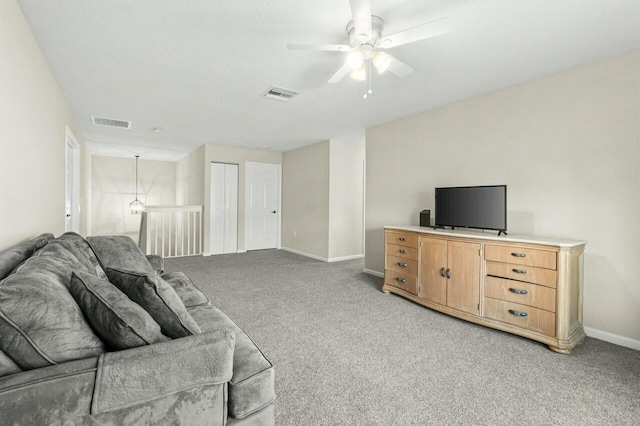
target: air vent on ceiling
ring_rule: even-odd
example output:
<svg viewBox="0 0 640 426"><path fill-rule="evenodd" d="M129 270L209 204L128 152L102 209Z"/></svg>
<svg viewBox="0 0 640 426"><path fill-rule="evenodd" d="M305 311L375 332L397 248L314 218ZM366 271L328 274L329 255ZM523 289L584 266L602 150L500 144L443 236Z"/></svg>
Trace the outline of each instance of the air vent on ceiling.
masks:
<svg viewBox="0 0 640 426"><path fill-rule="evenodd" d="M287 101L293 97L299 94L299 92L292 90L279 87L275 86L271 86L261 95L268 99L276 100L281 101Z"/></svg>
<svg viewBox="0 0 640 426"><path fill-rule="evenodd" d="M128 121L115 119L91 116L91 121L92 119L93 124L111 127L115 127L129 129L131 128L131 121Z"/></svg>

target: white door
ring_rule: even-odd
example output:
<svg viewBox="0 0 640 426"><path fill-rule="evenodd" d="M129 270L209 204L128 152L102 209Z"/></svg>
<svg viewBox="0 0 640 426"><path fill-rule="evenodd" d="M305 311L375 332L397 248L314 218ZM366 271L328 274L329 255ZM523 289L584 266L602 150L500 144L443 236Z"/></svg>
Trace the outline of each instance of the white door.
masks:
<svg viewBox="0 0 640 426"><path fill-rule="evenodd" d="M215 163L211 163L210 183L211 193L211 209L210 236L211 254L237 253L237 224L238 165L234 164Z"/></svg>
<svg viewBox="0 0 640 426"><path fill-rule="evenodd" d="M79 202L80 190L80 147L77 141L71 132L69 128L66 129L65 172L65 231L79 232L79 220L80 206Z"/></svg>
<svg viewBox="0 0 640 426"><path fill-rule="evenodd" d="M245 198L245 250L253 250L275 248L279 248L280 224L280 200L281 166L276 164L246 162Z"/></svg>

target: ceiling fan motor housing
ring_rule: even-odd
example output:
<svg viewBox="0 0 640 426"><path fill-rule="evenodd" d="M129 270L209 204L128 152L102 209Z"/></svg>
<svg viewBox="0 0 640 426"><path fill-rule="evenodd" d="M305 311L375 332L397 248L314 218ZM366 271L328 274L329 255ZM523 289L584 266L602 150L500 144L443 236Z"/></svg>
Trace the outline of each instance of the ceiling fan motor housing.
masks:
<svg viewBox="0 0 640 426"><path fill-rule="evenodd" d="M352 48L357 48L363 45L369 45L373 48L380 39L381 37L384 26L384 21L379 16L371 15L371 33L367 39L363 40L356 34L354 25L354 21L352 20L347 24L346 29L349 38L349 42Z"/></svg>

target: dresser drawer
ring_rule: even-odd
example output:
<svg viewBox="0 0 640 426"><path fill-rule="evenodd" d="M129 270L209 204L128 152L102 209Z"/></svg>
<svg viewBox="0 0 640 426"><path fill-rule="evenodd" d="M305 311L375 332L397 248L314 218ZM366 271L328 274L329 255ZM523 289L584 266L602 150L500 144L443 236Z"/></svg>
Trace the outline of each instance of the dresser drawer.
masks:
<svg viewBox="0 0 640 426"><path fill-rule="evenodd" d="M556 317L554 313L524 305L485 297L484 300L484 317L511 324L538 332L548 336L555 336L555 323Z"/></svg>
<svg viewBox="0 0 640 426"><path fill-rule="evenodd" d="M385 270L385 284L393 286L404 290L413 294L417 294L417 278L396 271L390 270Z"/></svg>
<svg viewBox="0 0 640 426"><path fill-rule="evenodd" d="M418 273L418 266L417 261L411 260L405 258L394 256L387 255L386 260L386 268L405 274L410 276L417 277Z"/></svg>
<svg viewBox="0 0 640 426"><path fill-rule="evenodd" d="M508 301L541 309L552 312L556 312L556 293L555 289L528 283L492 277L485 277L484 295L486 297Z"/></svg>
<svg viewBox="0 0 640 426"><path fill-rule="evenodd" d="M486 261L486 275L512 279L542 285L548 287L556 288L557 272L553 270L511 263L502 263L490 261Z"/></svg>
<svg viewBox="0 0 640 426"><path fill-rule="evenodd" d="M386 244L386 254L389 255L395 256L417 261L418 259L418 249L409 247L392 244Z"/></svg>
<svg viewBox="0 0 640 426"><path fill-rule="evenodd" d="M399 245L407 247L418 248L418 236L416 235L398 232L386 231L386 244L392 244Z"/></svg>
<svg viewBox="0 0 640 426"><path fill-rule="evenodd" d="M487 244L485 246L485 260L492 261L537 267L556 270L556 252L543 250Z"/></svg>

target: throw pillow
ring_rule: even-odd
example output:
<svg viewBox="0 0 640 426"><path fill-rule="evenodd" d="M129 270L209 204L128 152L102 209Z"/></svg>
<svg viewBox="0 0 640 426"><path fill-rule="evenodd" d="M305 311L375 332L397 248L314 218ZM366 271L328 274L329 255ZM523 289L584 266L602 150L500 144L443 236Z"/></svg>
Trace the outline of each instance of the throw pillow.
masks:
<svg viewBox="0 0 640 426"><path fill-rule="evenodd" d="M149 314L143 308L132 301L123 293L110 283L91 274L83 272L73 272L70 287L70 292L82 310L89 323L106 344L115 350L122 350L169 340L166 336L162 335L160 327Z"/></svg>
<svg viewBox="0 0 640 426"><path fill-rule="evenodd" d="M112 268L107 268L107 273L109 280L132 300L144 308L161 327L163 334L172 338L178 338L201 333L201 330L195 321L187 311L184 305L175 291L166 281L153 273L148 274L139 272Z"/></svg>

